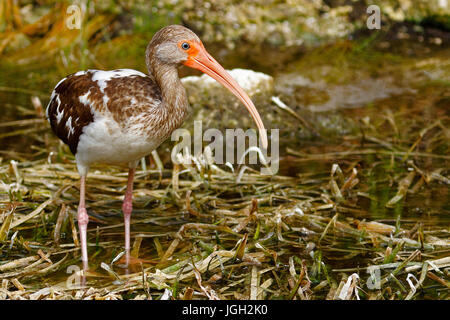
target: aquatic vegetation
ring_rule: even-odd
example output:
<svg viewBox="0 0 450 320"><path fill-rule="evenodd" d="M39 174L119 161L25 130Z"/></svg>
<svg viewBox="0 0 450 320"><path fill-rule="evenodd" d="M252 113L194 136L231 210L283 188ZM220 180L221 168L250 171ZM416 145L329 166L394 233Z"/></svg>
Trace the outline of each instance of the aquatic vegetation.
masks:
<svg viewBox="0 0 450 320"><path fill-rule="evenodd" d="M271 10L281 9L270 17L258 0L250 8L236 2L224 9L228 1L185 1L175 10L176 1L161 1L153 7L148 1L121 1L120 8L111 1L89 1L92 14L87 16L81 33L63 31L65 3L34 8L28 4L18 8L13 0L0 2L0 64L0 279L0 299L436 299L449 300L450 273L450 113L450 52L444 27L437 35L425 32L426 24L414 7L382 0L393 8L382 5L385 14L404 12L402 18L415 24L394 25L392 33L386 30L374 35L358 35L354 41L339 39L358 29L358 16L347 31L349 8L337 6L330 8L321 1L288 2L297 9L289 13L287 2L273 2ZM144 72L143 52L150 36L160 25L180 21L196 28L209 40L213 53L229 67L243 67L266 73L252 95L267 127L280 129L280 171L274 176L260 175L257 165L226 166L196 156L191 165L175 165L169 160L173 142L168 141L142 162L136 174L131 232L133 264L127 271L122 267L123 235L122 199L127 178L124 167L94 166L87 182L87 206L91 221L88 230L90 266L86 287L80 287L78 275L81 265L76 220L79 184L73 156L52 134L43 113L53 87L63 75L85 68L134 68ZM202 119L210 128L250 127L229 95L216 88L206 91L202 78L186 78L185 82L194 112L184 128L191 130L193 121ZM267 53L265 39L262 34L269 34L269 42L281 48ZM310 13L314 19L307 29L292 27L291 23L305 24ZM252 10L257 13L253 22L245 15ZM432 10L428 12L445 18L445 12ZM257 23L259 32L249 33ZM310 40L314 48L302 47ZM431 8L433 1L420 1ZM332 30L335 22L343 28ZM284 46L296 47L290 52Z"/></svg>

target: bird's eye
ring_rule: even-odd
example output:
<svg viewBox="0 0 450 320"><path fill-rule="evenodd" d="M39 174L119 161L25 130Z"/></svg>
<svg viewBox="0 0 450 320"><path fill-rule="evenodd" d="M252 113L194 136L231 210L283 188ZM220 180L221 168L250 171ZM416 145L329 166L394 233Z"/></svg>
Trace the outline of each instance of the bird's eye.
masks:
<svg viewBox="0 0 450 320"><path fill-rule="evenodd" d="M181 48L185 50L187 50L191 47L190 46L187 42L183 42L185 43L182 43Z"/></svg>

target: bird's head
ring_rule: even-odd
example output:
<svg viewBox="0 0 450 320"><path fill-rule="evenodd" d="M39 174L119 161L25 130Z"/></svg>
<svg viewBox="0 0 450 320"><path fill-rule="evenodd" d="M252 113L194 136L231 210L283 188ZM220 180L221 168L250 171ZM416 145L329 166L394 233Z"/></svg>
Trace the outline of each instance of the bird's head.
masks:
<svg viewBox="0 0 450 320"><path fill-rule="evenodd" d="M179 25L172 25L163 28L156 33L149 44L147 51L147 59L154 58L167 65L184 65L199 70L208 75L223 85L237 97L239 98L250 113L256 124L260 133L261 141L264 148L267 148L267 136L264 125L258 112L252 101L245 92L231 76L206 50L203 44L197 35L189 29ZM153 62L147 61L148 66Z"/></svg>

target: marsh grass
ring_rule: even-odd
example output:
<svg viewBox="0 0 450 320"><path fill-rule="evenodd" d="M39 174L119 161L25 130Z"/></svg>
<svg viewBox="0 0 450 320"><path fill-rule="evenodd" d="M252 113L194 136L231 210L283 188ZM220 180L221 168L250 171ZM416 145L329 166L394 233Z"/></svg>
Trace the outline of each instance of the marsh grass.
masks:
<svg viewBox="0 0 450 320"><path fill-rule="evenodd" d="M104 40L120 26L113 7L88 21L83 35L61 32L63 7L56 7L26 29L34 41L25 57L18 51L4 54L15 68L1 70L5 80L0 87L4 110L0 124L0 299L377 299L449 299L450 260L449 147L448 80L425 81L415 88L419 94L406 93L352 110L341 110L342 116L351 119L358 129L342 136L330 137L324 134L311 140L290 142L282 151L279 174L272 176L261 176L256 168L231 168L196 159L196 164L185 166L172 165L167 159L168 150L162 149L145 160L136 174L131 231L133 263L127 271L122 265L124 235L121 205L127 180L125 167L97 166L90 171L87 182L87 205L90 218L88 233L90 267L85 288L77 283L76 273L81 266L76 216L79 183L73 156L53 134L43 116L43 102L47 102L54 81L79 68L78 62L97 68L117 67L118 59L141 54L142 48L115 45L127 39L131 43L137 37L125 34ZM330 64L330 82L351 78L347 71L356 67L371 74L384 54L366 52L372 38L366 43L356 47L346 42L313 51L292 68L316 73L312 65ZM19 18L0 14L0 25L8 35L3 48L24 30ZM436 63L429 59L420 68L430 73L449 69L441 60ZM142 18L137 17L136 31L153 30ZM32 71L15 67L32 60L41 61ZM398 57L389 56L387 67L399 62ZM293 110L296 100L281 96ZM127 66L138 61L130 57Z"/></svg>
<svg viewBox="0 0 450 320"><path fill-rule="evenodd" d="M157 167L153 156L147 159L146 170L139 170L136 175L132 221L133 264L127 271L122 268L119 255L123 250L123 227L121 204L126 183L126 169L106 166L96 166L88 176L87 203L91 219L88 231L90 265L86 287L77 287L70 269L81 265L76 220L79 184L73 157L51 134L46 121L36 118L0 124L9 131L3 138L25 133L40 142L33 144L33 155L2 150L0 235L1 251L0 277L2 281L1 298L18 299L355 299L408 299L421 298L448 299L450 259L448 217L431 212L441 206L429 207L429 219L417 219L410 213L408 202L424 189L443 190L449 182L445 174L449 156L433 152L441 148L439 140L449 132L441 119L419 132L408 136L410 149L380 137L371 137L361 147L361 137L346 137L347 150L337 152L312 153L288 149L290 166L317 168L291 176L263 176L251 167L242 172L202 161L190 166ZM414 141L433 130L432 148L422 151L414 149ZM424 160L433 161L433 169L423 170L417 164ZM37 113L40 104L34 98ZM378 276L376 283L370 274Z"/></svg>

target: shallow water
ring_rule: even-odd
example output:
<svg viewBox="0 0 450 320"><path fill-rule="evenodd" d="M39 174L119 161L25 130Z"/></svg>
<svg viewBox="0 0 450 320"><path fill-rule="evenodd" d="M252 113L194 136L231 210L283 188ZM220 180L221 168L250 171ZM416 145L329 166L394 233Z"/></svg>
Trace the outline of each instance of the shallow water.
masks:
<svg viewBox="0 0 450 320"><path fill-rule="evenodd" d="M287 63L271 65L264 59L263 52L259 52L248 62L246 53L241 50L234 56L220 48L211 47L211 52L228 67L244 67L266 72L275 77L275 93L296 112L309 121L321 136L315 136L305 128L299 128L299 123L288 119L286 127L280 136L287 138L281 145L280 175L295 177L300 189L313 190L319 182L329 178L332 165L338 163L347 177L352 168L358 169L360 181L357 187L361 194L346 201L345 205L355 209L340 213L347 220L374 220L394 226L398 224L408 230L420 223L424 231L434 231L447 239L450 222L450 198L448 181L450 140L448 131L450 103L450 49L442 49L415 56L403 56L397 53L395 57L384 58L384 53L361 53L367 57L355 57L355 52L347 53L338 46L336 59L331 59L328 51L320 50L309 53L289 52L271 53L270 59ZM46 123L23 127L30 130L30 134L16 134L4 137L17 128L1 125L10 121L37 118L36 114L43 111L35 110L31 102L31 96L38 96L45 107L52 89L61 76L61 71L49 66L18 67L4 64L0 71L0 102L2 109L0 120L0 156L4 162L14 159L22 162L46 159L49 154L41 150L56 150L57 141ZM132 236L142 238L140 258L153 261L146 265L155 265L160 257L155 238L166 249L172 240L169 234L177 231L183 224L194 221L175 199L166 203L147 195L137 194L133 219L143 221L132 224ZM99 263L112 260L121 250L123 235L121 204L117 190L105 191L103 199L88 199L88 212L92 216L89 235L91 263L93 270L106 277ZM332 249L342 249L342 255L330 249L327 256L328 262L333 268L353 268L367 263L370 258L364 254L364 245L356 244L351 237L340 239ZM411 165L402 159L419 137L419 132L434 123L439 118L442 124L425 132L414 150L408 158L426 174L437 173L444 179L420 183L419 173L405 196L389 209L385 206L399 191L399 183L411 170ZM21 230L21 236L32 241L43 241L45 249L52 245L51 230L43 234L41 229ZM68 278L63 266L55 273L43 277L42 282L55 284ZM61 242L72 248L70 225L66 221ZM73 209L77 202L77 190L71 190L63 198ZM151 189L155 176L137 182L137 189ZM233 248L236 238L221 238L223 246ZM222 199L239 199L241 195L237 192L221 195ZM1 205L4 209L9 201L7 194L0 194ZM74 159L63 152L61 159L68 164ZM100 187L88 181L88 187L97 194ZM77 264L77 259L69 258L62 266ZM373 151L367 154L355 152L358 148ZM125 274L125 270L115 266L114 272ZM143 64L131 60L129 68ZM40 287L41 283L31 282L30 286ZM266 246L277 246L270 239ZM96 286L95 277L89 284ZM354 251L356 255L344 256ZM139 272L139 267L129 272ZM166 161L166 168L172 165ZM104 283L100 277L98 283Z"/></svg>

